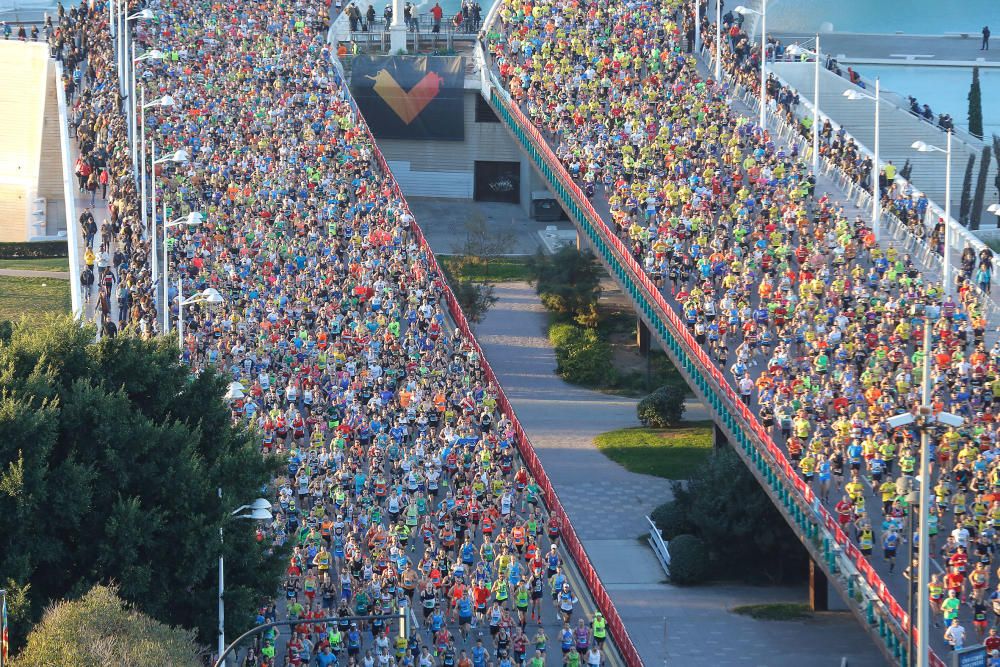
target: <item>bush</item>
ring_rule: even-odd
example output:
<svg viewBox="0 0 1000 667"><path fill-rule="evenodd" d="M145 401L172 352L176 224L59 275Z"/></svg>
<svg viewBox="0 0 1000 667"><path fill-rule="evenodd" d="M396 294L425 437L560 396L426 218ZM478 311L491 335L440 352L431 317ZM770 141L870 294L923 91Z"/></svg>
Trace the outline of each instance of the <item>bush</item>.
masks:
<svg viewBox="0 0 1000 667"><path fill-rule="evenodd" d="M534 278L536 290L543 304L547 309L560 315L577 318L578 323L595 327L597 319L596 305L600 292L600 280L603 270L591 252L581 252L571 246L567 246L550 256L539 253L530 260L529 265Z"/></svg>
<svg viewBox="0 0 1000 667"><path fill-rule="evenodd" d="M567 382L590 387L603 387L612 384L616 377L616 371L609 363L611 351L610 346L594 329L587 329L568 323L559 323L550 327L549 336L554 348L557 362L556 372Z"/></svg>
<svg viewBox="0 0 1000 667"><path fill-rule="evenodd" d="M668 547L670 555L670 579L672 583L683 585L693 585L701 583L705 580L708 574L708 551L703 541L697 537L689 534L684 534L670 540Z"/></svg>
<svg viewBox="0 0 1000 667"><path fill-rule="evenodd" d="M695 532L696 528L689 519L685 510L672 500L659 506L652 512L650 517L656 525L660 529L665 540L671 540L681 535Z"/></svg>
<svg viewBox="0 0 1000 667"><path fill-rule="evenodd" d="M68 257L68 247L66 241L42 241L40 242L8 242L0 243L0 259L30 259Z"/></svg>
<svg viewBox="0 0 1000 667"><path fill-rule="evenodd" d="M685 407L685 392L677 386L668 385L659 388L640 401L637 405L637 413L639 421L644 424L656 428L665 428L678 424L682 420Z"/></svg>

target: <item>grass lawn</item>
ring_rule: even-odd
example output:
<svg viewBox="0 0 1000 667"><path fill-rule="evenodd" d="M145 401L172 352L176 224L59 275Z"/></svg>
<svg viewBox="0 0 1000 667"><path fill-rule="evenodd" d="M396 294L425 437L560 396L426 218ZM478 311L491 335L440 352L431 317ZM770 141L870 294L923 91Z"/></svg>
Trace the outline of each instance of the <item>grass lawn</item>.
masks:
<svg viewBox="0 0 1000 667"><path fill-rule="evenodd" d="M496 258L489 262L488 266L460 255L438 255L438 259L445 271L457 278L477 282L504 282L527 281L531 279L532 275L528 267L529 256L513 256Z"/></svg>
<svg viewBox="0 0 1000 667"><path fill-rule="evenodd" d="M14 269L44 271L69 271L69 260L65 257L61 258L43 258L21 259L0 259L0 269Z"/></svg>
<svg viewBox="0 0 1000 667"><path fill-rule="evenodd" d="M633 472L653 475L669 479L688 479L695 469L709 457L712 451L712 421L707 421L681 422L680 427L669 429L658 429L638 427L615 430L598 435L595 439L595 444L606 456Z"/></svg>
<svg viewBox="0 0 1000 667"><path fill-rule="evenodd" d="M732 609L733 612L759 620L766 620L787 621L808 619L813 615L809 605L797 603L770 603L739 606Z"/></svg>
<svg viewBox="0 0 1000 667"><path fill-rule="evenodd" d="M45 278L31 278L0 276L0 320L17 319L22 315L30 317L49 313L66 314L71 311L71 298L69 281Z"/></svg>

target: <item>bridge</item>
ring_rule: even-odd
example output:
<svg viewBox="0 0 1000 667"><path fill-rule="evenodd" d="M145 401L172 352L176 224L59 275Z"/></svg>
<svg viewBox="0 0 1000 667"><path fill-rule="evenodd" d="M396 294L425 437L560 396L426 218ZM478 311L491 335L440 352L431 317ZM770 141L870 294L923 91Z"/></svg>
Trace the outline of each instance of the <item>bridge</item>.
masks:
<svg viewBox="0 0 1000 667"><path fill-rule="evenodd" d="M729 441L793 529L811 558L811 585L819 604L828 582L845 601L889 661L901 665L913 664L910 643L916 636L906 604L909 584L899 571L889 572L884 562L867 559L837 521L831 504L822 502L791 463L785 445L774 440L753 409L741 401L725 369L719 368L686 327L679 309L652 280L613 229L607 202L599 195L589 200L561 163L550 144L505 89L481 41L473 43L475 68L482 94L570 216L579 233L630 298L638 316L641 335L651 336L664 350L711 413L719 436ZM883 213L882 223L889 232L882 241L912 253L923 275L936 280L942 275L940 256L932 253L891 215ZM850 218L870 210L870 197L832 164L823 161L816 190L828 192L846 204ZM804 156L810 149L793 128L774 116L770 130L787 147L793 144ZM732 79L728 79L734 107L753 115L755 99ZM627 627L615 627L614 638L629 665L640 658L628 635ZM600 608L617 620L612 601L596 580ZM944 665L937 655L944 655L942 638L931 636L931 665ZM496 19L497 4L484 21L483 35L491 32ZM869 501L879 503L868 487L864 492ZM337 23L331 29L331 41L336 41ZM581 559L586 559L585 551L578 546Z"/></svg>
<svg viewBox="0 0 1000 667"><path fill-rule="evenodd" d="M811 588L816 596L828 583L837 590L889 662L906 666L914 663L910 641L916 642L916 628L911 628L911 615L906 608L909 584L899 570L891 574L884 562L867 559L835 519L832 504L822 502L792 465L785 446L776 442L751 408L743 404L725 370L718 367L686 327L677 302L670 302L613 230L607 204L599 194L589 200L561 163L548 140L541 134L504 87L481 44L476 46L483 94L548 185L599 259L633 302L640 324L640 334L647 332L655 339L711 413L718 433L731 444L797 535L811 558ZM866 215L868 195L851 185L832 165L825 164L816 189L829 192L848 204L851 214ZM883 220L890 233L883 241L913 252L926 276L942 275L940 257L929 252L888 214ZM753 99L730 78L734 104L752 114ZM798 142L801 154L808 152L804 142L785 124L772 129L785 143ZM940 637L931 637L931 665L943 665L944 644ZM488 15L485 32L490 32L496 13ZM864 493L872 498L870 487Z"/></svg>

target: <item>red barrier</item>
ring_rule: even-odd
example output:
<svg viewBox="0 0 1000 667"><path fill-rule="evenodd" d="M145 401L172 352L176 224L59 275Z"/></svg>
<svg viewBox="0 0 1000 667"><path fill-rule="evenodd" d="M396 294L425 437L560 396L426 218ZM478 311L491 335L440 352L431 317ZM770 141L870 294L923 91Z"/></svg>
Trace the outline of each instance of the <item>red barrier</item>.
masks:
<svg viewBox="0 0 1000 667"><path fill-rule="evenodd" d="M578 569L596 605L607 621L607 626L615 645L629 667L641 667L643 662L620 616L583 547L568 516L551 483L494 372L473 334L466 318L449 286L442 279L441 288L451 316L462 333L473 345L488 381L492 383L498 392L497 404L500 409L512 422L519 452L526 466L538 483L550 513L560 521L564 546ZM376 161L383 173L390 178L394 195L409 215L413 217L404 197L372 135L363 118L358 114L358 123L368 137ZM411 230L426 254L432 268L440 276L444 276L435 256L421 230L414 220Z"/></svg>

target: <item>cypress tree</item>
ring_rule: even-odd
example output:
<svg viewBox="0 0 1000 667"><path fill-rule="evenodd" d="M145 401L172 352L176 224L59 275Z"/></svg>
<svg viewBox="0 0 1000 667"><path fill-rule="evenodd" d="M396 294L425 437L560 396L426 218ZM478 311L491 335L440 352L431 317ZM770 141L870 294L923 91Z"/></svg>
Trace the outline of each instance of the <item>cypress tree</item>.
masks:
<svg viewBox="0 0 1000 667"><path fill-rule="evenodd" d="M972 81L968 97L969 107L968 112L969 132L978 139L982 139L984 134L983 127L983 121L981 91L979 77L979 67L973 67Z"/></svg>

